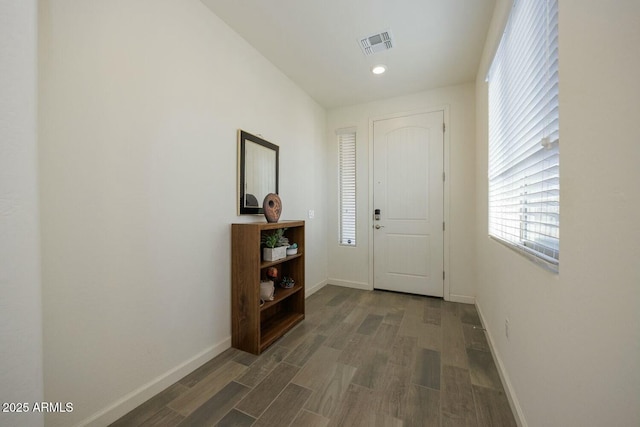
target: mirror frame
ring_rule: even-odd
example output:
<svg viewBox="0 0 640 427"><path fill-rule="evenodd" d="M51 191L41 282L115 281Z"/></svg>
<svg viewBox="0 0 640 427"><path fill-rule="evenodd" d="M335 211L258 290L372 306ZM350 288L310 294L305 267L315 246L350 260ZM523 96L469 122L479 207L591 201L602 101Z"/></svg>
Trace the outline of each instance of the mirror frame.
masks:
<svg viewBox="0 0 640 427"><path fill-rule="evenodd" d="M249 141L275 151L275 193L279 195L279 146L271 143L259 137L239 129L238 132L238 173L238 215L251 214L263 214L264 210L260 204L262 201L258 201L259 207L248 207L244 206L245 194L246 172L246 167L245 163L246 157L246 142Z"/></svg>

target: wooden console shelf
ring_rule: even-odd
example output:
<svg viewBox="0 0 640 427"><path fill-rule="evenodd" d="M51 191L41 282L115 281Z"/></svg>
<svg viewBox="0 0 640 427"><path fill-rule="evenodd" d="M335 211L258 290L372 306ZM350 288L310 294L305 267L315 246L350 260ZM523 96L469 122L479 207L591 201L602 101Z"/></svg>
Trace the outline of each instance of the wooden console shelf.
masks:
<svg viewBox="0 0 640 427"><path fill-rule="evenodd" d="M232 347L255 354L259 354L302 320L305 316L305 242L305 221L284 221L277 223L258 223L232 224ZM261 238L266 233L270 233L279 228L286 228L285 235L291 243L298 243L298 253L280 260L267 262L262 260ZM274 300L266 302L260 307L260 281L266 277L266 270L273 265L279 270L279 277L288 276L294 279L295 286L287 290L276 285Z"/></svg>

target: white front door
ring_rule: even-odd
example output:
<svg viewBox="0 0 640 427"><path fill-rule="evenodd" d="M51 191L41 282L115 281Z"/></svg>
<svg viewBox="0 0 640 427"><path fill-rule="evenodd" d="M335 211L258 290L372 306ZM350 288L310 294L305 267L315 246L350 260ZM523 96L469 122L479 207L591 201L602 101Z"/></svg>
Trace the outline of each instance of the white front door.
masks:
<svg viewBox="0 0 640 427"><path fill-rule="evenodd" d="M374 121L373 125L374 175L374 210L379 210L379 220L374 220L374 288L443 297L443 257L444 235L443 228L444 188L443 184L444 162L444 113L439 111Z"/></svg>

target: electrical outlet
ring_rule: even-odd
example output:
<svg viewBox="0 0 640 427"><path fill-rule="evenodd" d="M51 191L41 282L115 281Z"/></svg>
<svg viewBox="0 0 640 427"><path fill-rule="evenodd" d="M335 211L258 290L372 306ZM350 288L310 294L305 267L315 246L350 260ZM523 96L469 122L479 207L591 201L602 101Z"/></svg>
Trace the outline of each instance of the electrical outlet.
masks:
<svg viewBox="0 0 640 427"><path fill-rule="evenodd" d="M311 209L311 210L308 211L308 217L309 219L313 219L315 216L315 211Z"/></svg>
<svg viewBox="0 0 640 427"><path fill-rule="evenodd" d="M510 338L509 332L510 334L509 327L509 319L507 318L505 318L505 335L508 341Z"/></svg>

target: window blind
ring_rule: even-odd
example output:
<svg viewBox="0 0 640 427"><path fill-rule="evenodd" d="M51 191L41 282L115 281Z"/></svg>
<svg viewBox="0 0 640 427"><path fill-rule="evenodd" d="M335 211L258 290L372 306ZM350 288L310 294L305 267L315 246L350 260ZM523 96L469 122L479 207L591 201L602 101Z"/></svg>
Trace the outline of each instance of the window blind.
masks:
<svg viewBox="0 0 640 427"><path fill-rule="evenodd" d="M494 237L556 268L559 263L559 244L560 222L559 178L560 158L559 154L558 6L557 0L516 0L488 75L489 89L489 157L488 161L489 195L489 234Z"/></svg>
<svg viewBox="0 0 640 427"><path fill-rule="evenodd" d="M340 203L340 244L354 246L356 245L356 133L352 130L338 131L339 155L339 181Z"/></svg>

